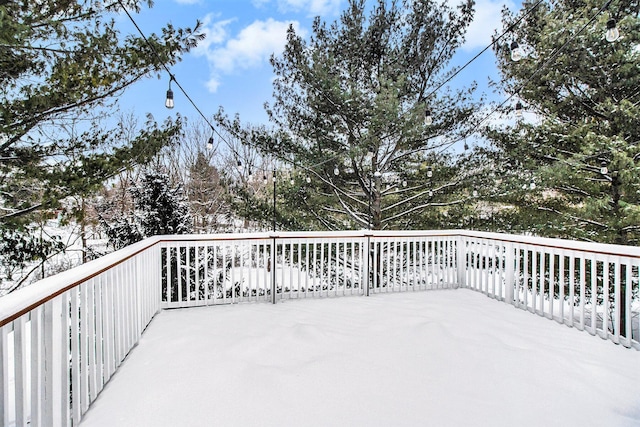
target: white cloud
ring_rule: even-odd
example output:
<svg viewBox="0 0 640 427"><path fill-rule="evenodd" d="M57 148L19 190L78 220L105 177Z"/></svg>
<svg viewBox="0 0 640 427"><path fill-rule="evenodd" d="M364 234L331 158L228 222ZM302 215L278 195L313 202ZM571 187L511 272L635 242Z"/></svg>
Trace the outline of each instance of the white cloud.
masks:
<svg viewBox="0 0 640 427"><path fill-rule="evenodd" d="M214 45L222 44L228 37L227 27L235 20L231 19L213 22L212 21L214 17L212 14L208 14L202 21L202 28L201 32L206 36L204 40L198 43L197 47L194 49L194 53L199 56L207 56L208 52L212 47Z"/></svg>
<svg viewBox="0 0 640 427"><path fill-rule="evenodd" d="M477 0L475 6L475 11L474 18L467 31L466 37L466 41L462 48L468 50L472 50L485 47L491 43L492 37L494 30L502 28L501 17L501 9L506 4L510 9L514 10L514 3L511 1L497 0ZM450 5L457 4L460 2L450 2Z"/></svg>
<svg viewBox="0 0 640 427"><path fill-rule="evenodd" d="M260 67L266 63L271 55L281 53L286 43L286 31L292 24L300 36L301 34L298 21L277 21L271 18L265 21L258 20L243 29L233 38L229 38L227 28L232 21L224 21L212 22L209 15L204 21L204 29L208 38L193 52L197 55L206 56L211 68L211 75L207 87L212 92L216 91L220 83L220 79L223 74L230 74L238 70Z"/></svg>

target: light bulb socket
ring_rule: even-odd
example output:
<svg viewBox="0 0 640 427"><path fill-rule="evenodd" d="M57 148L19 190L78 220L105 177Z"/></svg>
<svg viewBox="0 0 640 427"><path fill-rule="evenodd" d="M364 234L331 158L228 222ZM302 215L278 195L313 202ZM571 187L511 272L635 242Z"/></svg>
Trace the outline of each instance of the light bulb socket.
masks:
<svg viewBox="0 0 640 427"><path fill-rule="evenodd" d="M616 28L616 20L614 19L609 19L607 22L606 26L608 30L610 30Z"/></svg>

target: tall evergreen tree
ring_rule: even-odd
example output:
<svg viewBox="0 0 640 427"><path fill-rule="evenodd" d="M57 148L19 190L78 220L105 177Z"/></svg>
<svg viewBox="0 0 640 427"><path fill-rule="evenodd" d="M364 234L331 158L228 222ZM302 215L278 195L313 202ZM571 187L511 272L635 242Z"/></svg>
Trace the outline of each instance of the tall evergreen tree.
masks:
<svg viewBox="0 0 640 427"><path fill-rule="evenodd" d="M58 209L66 196L86 196L101 187L105 179L133 164L146 162L178 133L180 122L168 121L161 127L150 117L145 128L131 138L124 138L124 133L104 128L100 112L115 111L117 95L134 83L174 63L200 39L197 29L177 29L168 24L159 35L149 35L146 41L139 37L122 37L116 27L114 17L125 7L129 10L139 10L144 4L151 6L151 1L127 0L106 3L98 0L74 1L45 0L39 1L17 0L0 4L0 234L31 243L27 225L34 219L29 214ZM77 122L94 122L91 126L76 126ZM38 250L45 250L48 245L42 244Z"/></svg>
<svg viewBox="0 0 640 427"><path fill-rule="evenodd" d="M540 3L512 32L514 40L524 52L524 58L517 62L512 60L508 46L498 46L498 65L503 77L501 88L514 96L511 109L518 103L532 120L519 120L514 126L494 127L487 132L493 143L492 155L495 159L502 189L502 203L511 207L503 210L520 228L542 235L573 238L620 244L639 244L640 230L640 71L638 67L640 56L640 2L626 0L605 2L590 0L583 2L560 0ZM605 34L610 19L614 21L622 36L613 42L607 41ZM504 16L505 27L517 17L505 9ZM523 8L531 8L535 2L527 1Z"/></svg>
<svg viewBox="0 0 640 427"><path fill-rule="evenodd" d="M458 91L434 89L452 73L450 59L464 41L465 31L472 18L474 1L465 0L455 9L431 0L378 1L372 6L363 0L350 0L339 20L330 25L315 18L312 36L306 41L290 27L285 50L281 56L271 58L275 73L273 105L267 105L267 111L276 131L268 137L259 132L247 132L243 138L261 147L292 170L294 185L288 186L288 175L279 169L277 175L283 177L278 194L279 214L289 209L292 217L279 219L284 224L315 223L316 228L371 227L375 229L420 226L423 217L437 211L455 199L452 192L436 191L447 184L436 171L447 167L443 153L448 141L463 129L464 120L473 113L472 88ZM301 212L308 214L301 222ZM290 194L284 201L279 198Z"/></svg>

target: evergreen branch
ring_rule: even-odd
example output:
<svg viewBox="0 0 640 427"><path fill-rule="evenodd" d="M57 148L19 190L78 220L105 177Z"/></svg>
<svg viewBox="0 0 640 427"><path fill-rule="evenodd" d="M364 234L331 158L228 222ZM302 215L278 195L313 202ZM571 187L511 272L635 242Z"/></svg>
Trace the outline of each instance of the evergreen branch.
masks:
<svg viewBox="0 0 640 427"><path fill-rule="evenodd" d="M460 204L464 203L470 199L459 199L447 202L435 203L425 203L414 207L406 211L404 211L396 215L382 219L381 222L384 223L388 223L396 219L400 218L417 210L423 209L429 207L440 207L451 206Z"/></svg>
<svg viewBox="0 0 640 427"><path fill-rule="evenodd" d="M0 216L0 222L2 222L8 219L16 218L36 211L40 209L44 206L44 203L39 203L33 206L16 211L6 215Z"/></svg>
<svg viewBox="0 0 640 427"><path fill-rule="evenodd" d="M335 210L335 212L339 212L340 213L345 214L353 218L362 225L363 225L367 226L368 222L360 218L360 217L359 213L350 208L344 201L341 197L338 196L338 200L342 207L343 207L344 211ZM325 210L332 211L334 211L334 208L329 207L325 207Z"/></svg>
<svg viewBox="0 0 640 427"><path fill-rule="evenodd" d="M606 230L606 229L610 228L605 224L591 219L583 218L564 212L562 212L554 208L550 208L542 206L538 206L539 210L550 212L555 214L572 220L578 223L584 223L596 226Z"/></svg>

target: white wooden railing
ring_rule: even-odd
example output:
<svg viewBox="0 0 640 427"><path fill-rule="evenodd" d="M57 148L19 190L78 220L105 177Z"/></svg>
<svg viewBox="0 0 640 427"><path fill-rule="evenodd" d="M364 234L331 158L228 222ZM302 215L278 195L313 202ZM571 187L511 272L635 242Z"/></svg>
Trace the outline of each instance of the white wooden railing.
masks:
<svg viewBox="0 0 640 427"><path fill-rule="evenodd" d="M74 269L46 279L0 299L0 420L3 425L78 425L85 412L139 338L159 309L245 302L277 302L283 299L330 297L449 288L467 288L628 347L640 349L639 304L638 299L640 259L640 248L467 231L434 231L358 232L157 236Z"/></svg>

